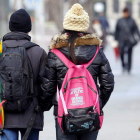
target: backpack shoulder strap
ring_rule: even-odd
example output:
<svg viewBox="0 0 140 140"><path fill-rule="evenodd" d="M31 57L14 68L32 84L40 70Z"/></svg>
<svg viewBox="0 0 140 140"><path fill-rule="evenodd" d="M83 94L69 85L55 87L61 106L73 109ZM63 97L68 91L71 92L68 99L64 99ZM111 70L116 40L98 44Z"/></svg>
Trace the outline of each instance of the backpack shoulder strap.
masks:
<svg viewBox="0 0 140 140"><path fill-rule="evenodd" d="M35 46L40 46L32 42L28 42L22 45L22 47L25 47L23 48L28 49Z"/></svg>
<svg viewBox="0 0 140 140"><path fill-rule="evenodd" d="M39 113L40 109L40 108L37 104L37 107L36 107L32 116L29 123L28 124L26 131L22 139L23 140L27 140L32 129L36 118L36 115Z"/></svg>
<svg viewBox="0 0 140 140"><path fill-rule="evenodd" d="M30 97L32 97L34 92L34 88L33 79L34 75L33 77L33 70L32 66L31 61L28 55L27 56L29 68L29 72L30 76L29 74L30 78ZM22 45L22 47L25 48L26 51L28 49L35 46L40 46L36 44L31 42L28 42Z"/></svg>
<svg viewBox="0 0 140 140"><path fill-rule="evenodd" d="M71 67L76 65L73 63L68 59L67 58L64 54L57 49L52 49L51 52L52 52L64 63L67 68L71 68Z"/></svg>
<svg viewBox="0 0 140 140"><path fill-rule="evenodd" d="M101 47L97 46L97 48L96 52L94 56L88 63L82 65L86 68L88 68L90 65L94 60L99 51Z"/></svg>

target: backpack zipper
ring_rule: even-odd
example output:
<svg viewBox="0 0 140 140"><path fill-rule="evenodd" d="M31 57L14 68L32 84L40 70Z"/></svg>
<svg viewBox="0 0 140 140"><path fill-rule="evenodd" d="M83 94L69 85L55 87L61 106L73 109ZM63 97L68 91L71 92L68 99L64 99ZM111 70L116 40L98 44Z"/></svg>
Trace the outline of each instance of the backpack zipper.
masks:
<svg viewBox="0 0 140 140"><path fill-rule="evenodd" d="M15 53L9 54L10 53L6 53L2 54L2 57L1 58L5 57L7 55L8 56L13 55L17 55L22 59L21 55Z"/></svg>
<svg viewBox="0 0 140 140"><path fill-rule="evenodd" d="M65 86L64 87L65 91L67 88L68 82L73 79L76 79L83 78L87 80L88 79L84 76L80 76L78 77L74 77L67 80ZM97 94L97 92L88 84L87 84L90 89Z"/></svg>
<svg viewBox="0 0 140 140"><path fill-rule="evenodd" d="M91 86L87 84L90 89L97 94L97 93Z"/></svg>
<svg viewBox="0 0 140 140"><path fill-rule="evenodd" d="M22 83L22 73L20 73L21 81L21 98L23 94Z"/></svg>
<svg viewBox="0 0 140 140"><path fill-rule="evenodd" d="M3 97L5 100L5 84L3 84Z"/></svg>
<svg viewBox="0 0 140 140"><path fill-rule="evenodd" d="M90 115L87 114L87 115L81 115L81 116L74 117L74 116L71 118L66 117L67 120L72 120L73 122L76 122L77 120L72 120L72 118L77 118L79 121L85 120L85 117L89 119L93 118ZM80 117L83 117L83 118L80 118ZM79 119L78 118L79 118Z"/></svg>
<svg viewBox="0 0 140 140"><path fill-rule="evenodd" d="M20 89L21 91L21 99L23 95L22 82L22 73L20 73L20 77L21 77L20 81L21 85ZM21 100L20 98L17 102L18 104L18 111L21 111Z"/></svg>
<svg viewBox="0 0 140 140"><path fill-rule="evenodd" d="M67 88L68 82L73 79L77 79L81 78L88 79L84 76L80 76L78 77L74 77L67 80L65 86L64 87L65 91Z"/></svg>

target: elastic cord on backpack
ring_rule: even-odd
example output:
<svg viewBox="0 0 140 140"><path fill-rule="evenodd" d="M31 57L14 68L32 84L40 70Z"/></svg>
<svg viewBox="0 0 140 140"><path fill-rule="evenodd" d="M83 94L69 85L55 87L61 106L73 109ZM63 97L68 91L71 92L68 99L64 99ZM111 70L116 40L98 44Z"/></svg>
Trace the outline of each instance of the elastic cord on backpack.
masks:
<svg viewBox="0 0 140 140"><path fill-rule="evenodd" d="M2 54L3 50L2 41L0 41L0 57Z"/></svg>
<svg viewBox="0 0 140 140"><path fill-rule="evenodd" d="M2 101L0 96L0 120L1 133L0 134L4 134L1 132L3 132L4 124L4 113L3 104L7 101L5 100ZM1 81L0 83L0 94L1 96Z"/></svg>

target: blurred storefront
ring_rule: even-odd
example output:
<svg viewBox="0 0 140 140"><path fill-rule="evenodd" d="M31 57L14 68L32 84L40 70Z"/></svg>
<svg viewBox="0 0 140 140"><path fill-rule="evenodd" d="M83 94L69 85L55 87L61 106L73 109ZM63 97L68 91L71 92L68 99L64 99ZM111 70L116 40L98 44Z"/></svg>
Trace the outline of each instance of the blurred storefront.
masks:
<svg viewBox="0 0 140 140"><path fill-rule="evenodd" d="M6 31L8 30L7 24L8 20L8 16L7 16L9 12L9 0L0 0L0 39L1 37L5 32Z"/></svg>
<svg viewBox="0 0 140 140"><path fill-rule="evenodd" d="M136 21L140 28L140 0L106 0L106 7L107 7L106 11L107 17L115 21L122 16L122 10L125 8L123 7L128 7L130 11L132 16Z"/></svg>

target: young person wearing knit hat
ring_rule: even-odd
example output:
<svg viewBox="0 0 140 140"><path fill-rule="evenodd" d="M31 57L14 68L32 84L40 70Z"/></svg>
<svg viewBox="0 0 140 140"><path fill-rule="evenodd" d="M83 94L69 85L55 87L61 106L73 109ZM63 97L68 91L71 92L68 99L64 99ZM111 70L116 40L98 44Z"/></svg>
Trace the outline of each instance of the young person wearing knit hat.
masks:
<svg viewBox="0 0 140 140"><path fill-rule="evenodd" d="M13 13L10 18L9 24L9 28L11 32L7 33L3 38L3 49L2 55L3 59L1 59L0 64L0 71L1 69L0 78L2 90L1 94L2 100L4 99L8 101L4 104L5 120L3 132L1 136L1 140L19 140L18 134L20 131L22 140L39 140L39 131L43 131L43 108L40 108L41 104L41 98L39 94L39 88L42 81L42 76L47 56L46 52L39 46L31 42L31 38L28 34L32 28L31 20L29 15L24 9L20 9ZM5 76L9 76L5 78L8 80L4 79ZM20 73L18 76L18 71ZM20 66L21 70L19 71ZM6 94L6 97L3 95ZM20 65L23 64L25 65ZM30 130L31 127L31 132Z"/></svg>
<svg viewBox="0 0 140 140"><path fill-rule="evenodd" d="M62 33L55 35L50 46L51 51L50 51L48 55L47 62L45 70L45 74L43 78L42 90L41 94L46 96L44 100L43 104L47 103L51 105L54 105L54 115L56 119L56 136L57 140L95 140L97 139L98 131L84 133L77 135L67 135L61 130L60 125L58 122L57 118L63 116L58 116L58 106L57 97L56 99L53 97L57 96L56 92L57 90L57 84L59 90L61 89L64 78L68 70L68 69L65 64L60 60L63 60L57 57L53 51L53 49L58 50L68 59L72 62L77 65L81 65L90 62L93 58L102 41L94 34L91 34L87 33L87 31L89 27L89 18L88 14L83 8L80 4L74 4L70 10L66 13L63 24L64 29ZM108 61L105 55L102 50L103 49L100 49L96 56L96 57L89 67L87 68L90 73L92 76L98 88L100 105L100 106L101 111L109 99L114 87L114 77ZM99 79L99 81L100 87L98 84L97 79Z"/></svg>

